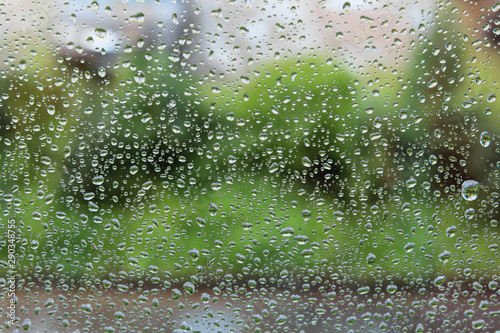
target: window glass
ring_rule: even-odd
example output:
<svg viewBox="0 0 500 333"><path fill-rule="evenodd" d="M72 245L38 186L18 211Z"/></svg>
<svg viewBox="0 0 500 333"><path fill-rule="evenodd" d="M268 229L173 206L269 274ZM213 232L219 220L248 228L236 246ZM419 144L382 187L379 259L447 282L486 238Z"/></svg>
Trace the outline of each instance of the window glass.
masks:
<svg viewBox="0 0 500 333"><path fill-rule="evenodd" d="M494 332L499 329L499 188L500 166L498 92L500 4L492 1L340 1L174 0L20 1L0 3L2 38L0 42L0 248L1 326L4 331L65 332Z"/></svg>

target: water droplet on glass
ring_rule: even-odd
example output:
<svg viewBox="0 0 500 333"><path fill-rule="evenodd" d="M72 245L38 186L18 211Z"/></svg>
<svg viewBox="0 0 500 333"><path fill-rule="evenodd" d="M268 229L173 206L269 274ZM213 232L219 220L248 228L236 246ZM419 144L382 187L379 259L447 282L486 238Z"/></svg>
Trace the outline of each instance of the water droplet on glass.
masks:
<svg viewBox="0 0 500 333"><path fill-rule="evenodd" d="M307 157L303 157L302 160L302 164L306 167L311 167L312 165L312 164L311 160Z"/></svg>
<svg viewBox="0 0 500 333"><path fill-rule="evenodd" d="M129 169L130 174L134 175L135 174L137 173L139 169L138 166L134 165L132 165Z"/></svg>
<svg viewBox="0 0 500 333"><path fill-rule="evenodd" d="M98 75L103 78L106 76L106 70L105 68L101 66L101 67L98 68Z"/></svg>
<svg viewBox="0 0 500 333"><path fill-rule="evenodd" d="M363 295L368 294L370 291L370 287L368 286L361 286L363 287L359 287L357 291L359 293L357 294Z"/></svg>
<svg viewBox="0 0 500 333"><path fill-rule="evenodd" d="M406 187L408 188L412 188L416 186L417 185L417 181L416 179L412 177L411 179L410 177L410 179L406 181Z"/></svg>
<svg viewBox="0 0 500 333"><path fill-rule="evenodd" d="M304 209L302 212L302 216L305 221L308 221L310 219L312 212L310 210Z"/></svg>
<svg viewBox="0 0 500 333"><path fill-rule="evenodd" d="M105 38L107 33L106 29L102 28L96 28L94 31L95 35L101 38Z"/></svg>
<svg viewBox="0 0 500 333"><path fill-rule="evenodd" d="M218 210L218 206L214 203L210 203L209 205L208 212L209 210L209 214L210 216L214 216L216 215Z"/></svg>
<svg viewBox="0 0 500 333"><path fill-rule="evenodd" d="M464 215L465 215L466 218L470 220L474 218L475 214L475 212L474 208L470 208L466 210Z"/></svg>
<svg viewBox="0 0 500 333"><path fill-rule="evenodd" d="M218 182L215 182L211 184L212 191L213 190L217 191L220 190L222 188L222 184Z"/></svg>
<svg viewBox="0 0 500 333"><path fill-rule="evenodd" d="M201 217L197 217L195 220L200 227L205 227L207 223L205 219Z"/></svg>
<svg viewBox="0 0 500 333"><path fill-rule="evenodd" d="M92 306L89 304L82 304L84 305L80 305L82 306L80 307L83 312L87 313L91 313L93 310Z"/></svg>
<svg viewBox="0 0 500 333"><path fill-rule="evenodd" d="M287 320L287 316L283 315L279 315L276 320L277 324L280 325L284 325Z"/></svg>
<svg viewBox="0 0 500 333"><path fill-rule="evenodd" d="M135 14L130 16L132 22L141 23L145 22L144 21L145 16L144 13L140 12L139 12Z"/></svg>
<svg viewBox="0 0 500 333"><path fill-rule="evenodd" d="M397 285L391 284L389 284L386 289L389 294L394 294L398 289Z"/></svg>
<svg viewBox="0 0 500 333"><path fill-rule="evenodd" d="M437 156L433 155L430 155L429 157L429 161L431 165L433 165L437 164L438 160Z"/></svg>
<svg viewBox="0 0 500 333"><path fill-rule="evenodd" d="M488 147L490 145L491 141L491 135L486 131L485 131L481 133L480 138L480 142L483 147Z"/></svg>
<svg viewBox="0 0 500 333"><path fill-rule="evenodd" d="M456 233L457 227L455 226L451 226L447 228L446 233L448 237L454 237Z"/></svg>
<svg viewBox="0 0 500 333"><path fill-rule="evenodd" d="M334 214L333 215L336 220L340 222L341 221L344 219L344 213L341 211L336 211L332 213Z"/></svg>
<svg viewBox="0 0 500 333"><path fill-rule="evenodd" d="M440 275L434 279L433 284L437 287L438 287L444 284L444 283L446 279L447 278L443 275Z"/></svg>
<svg viewBox="0 0 500 333"><path fill-rule="evenodd" d="M92 183L95 185L101 185L103 184L105 179L104 178L102 175L97 175L92 178Z"/></svg>
<svg viewBox="0 0 500 333"><path fill-rule="evenodd" d="M480 183L476 181L472 180L467 180L462 183L462 194L463 198L469 201L472 201L477 199L479 192Z"/></svg>
<svg viewBox="0 0 500 333"><path fill-rule="evenodd" d="M39 246L39 242L36 240L32 240L30 243L30 245L31 249L36 250Z"/></svg>
<svg viewBox="0 0 500 333"><path fill-rule="evenodd" d="M431 79L427 84L428 88L433 88L437 86L438 82L435 78Z"/></svg>
<svg viewBox="0 0 500 333"><path fill-rule="evenodd" d="M367 257L366 258L366 263L369 265L373 264L376 260L377 259L376 255L372 253L368 253Z"/></svg>
<svg viewBox="0 0 500 333"><path fill-rule="evenodd" d="M290 237L294 235L294 231L293 227L287 227L283 229L282 229L280 233L281 233L282 236L286 237Z"/></svg>
<svg viewBox="0 0 500 333"><path fill-rule="evenodd" d="M448 262L451 256L451 253L448 251L446 250L439 254L438 258L440 262L444 264L444 263Z"/></svg>
<svg viewBox="0 0 500 333"><path fill-rule="evenodd" d="M415 247L415 243L411 242L407 243L404 247L404 251L408 253L412 252L413 251Z"/></svg>
<svg viewBox="0 0 500 333"><path fill-rule="evenodd" d="M141 84L145 83L146 80L146 76L144 72L140 70L138 70L134 76L134 80L138 83Z"/></svg>
<svg viewBox="0 0 500 333"><path fill-rule="evenodd" d="M47 107L47 111L49 115L54 115L56 110L54 105L50 105L48 106Z"/></svg>
<svg viewBox="0 0 500 333"><path fill-rule="evenodd" d="M28 318L27 318L23 320L22 325L23 330L27 331L30 330L32 324L30 319Z"/></svg>
<svg viewBox="0 0 500 333"><path fill-rule="evenodd" d="M279 164L275 162L271 164L268 170L269 170L270 173L274 173L279 170Z"/></svg>
<svg viewBox="0 0 500 333"><path fill-rule="evenodd" d="M173 13L172 16L172 22L176 25L180 24L179 23L178 17L176 13Z"/></svg>
<svg viewBox="0 0 500 333"><path fill-rule="evenodd" d="M268 138L268 134L266 133L260 133L258 136L258 138L262 141L266 141Z"/></svg>
<svg viewBox="0 0 500 333"><path fill-rule="evenodd" d="M198 249L194 248L193 248L188 251L189 256L193 259L191 260L195 261L198 260L200 256L200 253Z"/></svg>
<svg viewBox="0 0 500 333"><path fill-rule="evenodd" d="M298 235L294 237L295 241L300 245L304 245L307 244L308 240L308 237L304 235Z"/></svg>

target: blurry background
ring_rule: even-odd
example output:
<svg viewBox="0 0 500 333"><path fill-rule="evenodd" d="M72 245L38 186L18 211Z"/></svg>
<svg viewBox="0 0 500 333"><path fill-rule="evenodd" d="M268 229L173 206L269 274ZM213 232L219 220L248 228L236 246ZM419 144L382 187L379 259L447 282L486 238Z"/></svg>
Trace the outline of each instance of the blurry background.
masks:
<svg viewBox="0 0 500 333"><path fill-rule="evenodd" d="M36 3L19 1L2 5L4 38L1 45L0 116L1 209L4 231L9 218L17 223L18 288L22 293L45 289L46 297L65 291L70 298L78 289L87 301L79 311L85 313L88 304L104 301L102 291L119 298L128 293L147 297L147 292L168 293L182 316L162 329L195 330L189 320L183 329L184 307L198 308L192 298L221 297L241 302L238 293L272 294L272 301L285 297L304 311L303 319L280 323L280 316L299 310L273 310L272 320L266 321L269 298L259 310L249 307L247 316L234 315L230 325L249 328L321 326L314 318L327 312L333 317L325 321L326 331L351 325L419 329L443 326L493 330L497 306L498 254L498 120L495 71L498 67L498 4L424 1L414 4L321 1L297 2L167 2L69 1ZM25 298L23 307L29 328L80 327L80 323L48 320L47 327L35 320L33 307L38 301L58 310L45 297ZM88 328L122 330L122 316L108 312L96 322L90 310ZM437 305L460 291L459 313ZM463 195L462 184L466 180L478 181L478 198ZM363 308L376 305L379 296L390 315L377 317ZM7 275L6 231L2 236L0 269ZM123 303L125 313L132 308L157 320L164 314ZM300 298L317 297L308 311L289 292ZM341 300L329 304L339 293ZM469 307L483 305L471 313Z"/></svg>

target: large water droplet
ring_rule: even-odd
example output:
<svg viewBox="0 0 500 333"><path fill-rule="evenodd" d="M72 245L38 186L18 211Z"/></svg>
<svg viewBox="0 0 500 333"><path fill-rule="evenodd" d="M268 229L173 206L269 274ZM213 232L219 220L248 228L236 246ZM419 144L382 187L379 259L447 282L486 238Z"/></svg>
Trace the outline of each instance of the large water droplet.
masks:
<svg viewBox="0 0 500 333"><path fill-rule="evenodd" d="M290 237L294 235L294 231L293 227L287 227L283 229L282 229L280 233L281 233L282 236L286 237Z"/></svg>
<svg viewBox="0 0 500 333"><path fill-rule="evenodd" d="M104 178L102 175L98 175L92 178L92 183L95 185L101 185L103 184L105 179Z"/></svg>
<svg viewBox="0 0 500 333"><path fill-rule="evenodd" d="M145 22L144 21L145 16L144 13L140 12L139 12L135 14L130 16L132 22L141 23Z"/></svg>
<svg viewBox="0 0 500 333"><path fill-rule="evenodd" d="M276 163L272 163L268 170L269 170L270 173L274 173L279 170L279 164L275 162Z"/></svg>
<svg viewBox="0 0 500 333"><path fill-rule="evenodd" d="M56 106L50 105L47 107L47 111L49 115L54 115L56 110L55 107Z"/></svg>
<svg viewBox="0 0 500 333"><path fill-rule="evenodd" d="M95 35L101 38L105 38L107 33L107 30L103 28L96 28L94 31Z"/></svg>
<svg viewBox="0 0 500 333"><path fill-rule="evenodd" d="M218 210L218 206L214 203L210 203L208 208L210 216L214 216L216 215Z"/></svg>
<svg viewBox="0 0 500 333"><path fill-rule="evenodd" d="M438 258L440 262L445 263L450 259L451 255L452 254L448 251L446 250L444 251L440 254L439 254Z"/></svg>
<svg viewBox="0 0 500 333"><path fill-rule="evenodd" d="M486 131L485 131L481 133L480 138L480 142L483 147L488 147L490 145L491 141L491 135Z"/></svg>
<svg viewBox="0 0 500 333"><path fill-rule="evenodd" d="M138 83L143 84L141 83L145 83L146 79L146 76L144 72L140 70L139 71L138 70L134 76L134 80Z"/></svg>
<svg viewBox="0 0 500 333"><path fill-rule="evenodd" d="M472 180L467 180L462 183L462 194L463 198L469 201L472 201L477 199L479 191L480 183L476 181Z"/></svg>

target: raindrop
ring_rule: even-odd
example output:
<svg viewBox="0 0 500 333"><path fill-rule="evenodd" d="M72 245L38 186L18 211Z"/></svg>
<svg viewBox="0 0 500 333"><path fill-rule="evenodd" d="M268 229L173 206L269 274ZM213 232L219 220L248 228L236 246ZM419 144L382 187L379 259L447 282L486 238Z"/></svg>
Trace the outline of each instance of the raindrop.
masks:
<svg viewBox="0 0 500 333"><path fill-rule="evenodd" d="M341 221L344 219L344 212L339 211L335 211L334 213L333 211L333 216L336 220L340 222Z"/></svg>
<svg viewBox="0 0 500 333"><path fill-rule="evenodd" d="M270 173L274 173L279 170L279 164L275 162L271 164L268 170Z"/></svg>
<svg viewBox="0 0 500 333"><path fill-rule="evenodd" d="M451 226L447 228L446 233L449 238L450 236L450 238L455 236L457 228L456 226Z"/></svg>
<svg viewBox="0 0 500 333"><path fill-rule="evenodd" d="M96 28L94 31L95 35L101 38L105 38L107 33L106 29L102 28Z"/></svg>
<svg viewBox="0 0 500 333"><path fill-rule="evenodd" d="M415 247L415 243L411 242L407 243L404 247L404 251L408 253L412 252L413 251Z"/></svg>
<svg viewBox="0 0 500 333"><path fill-rule="evenodd" d="M101 175L98 175L92 178L92 183L95 185L102 185L104 182L105 178Z"/></svg>
<svg viewBox="0 0 500 333"><path fill-rule="evenodd" d="M363 286L359 288L358 288L357 292L359 293L357 294L363 295L368 294L370 291L370 287L368 286Z"/></svg>
<svg viewBox="0 0 500 333"><path fill-rule="evenodd" d="M194 294L196 289L194 284L190 282L186 282L185 284L184 282L183 288L189 295L193 295Z"/></svg>
<svg viewBox="0 0 500 333"><path fill-rule="evenodd" d="M472 180L467 180L462 183L462 196L465 200L472 201L477 199L478 198L480 183L476 181Z"/></svg>
<svg viewBox="0 0 500 333"><path fill-rule="evenodd" d="M474 218L475 214L475 212L474 208L470 208L465 211L465 217L470 220Z"/></svg>
<svg viewBox="0 0 500 333"><path fill-rule="evenodd" d="M133 175L135 175L138 171L139 170L138 166L134 165L132 165L129 169L129 173Z"/></svg>
<svg viewBox="0 0 500 333"><path fill-rule="evenodd" d="M304 245L307 244L308 240L309 240L307 236L303 235L298 235L294 237L295 241L300 245Z"/></svg>
<svg viewBox="0 0 500 333"><path fill-rule="evenodd" d="M208 212L209 210L209 214L210 216L214 216L216 215L218 210L218 206L214 203L210 203L209 205Z"/></svg>
<svg viewBox="0 0 500 333"><path fill-rule="evenodd" d="M176 13L173 13L172 16L172 22L176 25L180 24L179 23L178 17Z"/></svg>
<svg viewBox="0 0 500 333"><path fill-rule="evenodd" d="M98 68L98 75L103 78L106 76L106 70L105 68L101 66L101 67Z"/></svg>
<svg viewBox="0 0 500 333"><path fill-rule="evenodd" d="M52 298L48 298L45 303L44 306L44 308L49 308L53 306L54 304L54 299Z"/></svg>
<svg viewBox="0 0 500 333"><path fill-rule="evenodd" d="M437 86L438 82L435 78L431 79L427 84L428 88L433 88Z"/></svg>
<svg viewBox="0 0 500 333"><path fill-rule="evenodd" d="M54 115L56 110L54 105L49 105L47 108L47 113L50 115Z"/></svg>
<svg viewBox="0 0 500 333"><path fill-rule="evenodd" d="M389 284L386 289L389 294L394 294L398 289L397 285L391 284Z"/></svg>
<svg viewBox="0 0 500 333"><path fill-rule="evenodd" d="M91 313L93 310L92 306L89 304L82 304L81 307L80 307L83 312L87 313Z"/></svg>
<svg viewBox="0 0 500 333"><path fill-rule="evenodd" d="M444 263L448 262L451 256L451 253L448 251L446 250L439 254L438 258L440 262L444 264Z"/></svg>
<svg viewBox="0 0 500 333"><path fill-rule="evenodd" d="M483 147L488 147L490 145L491 141L491 135L486 131L485 131L481 133L480 138L480 142Z"/></svg>
<svg viewBox="0 0 500 333"><path fill-rule="evenodd" d="M218 182L215 182L211 184L211 186L212 190L217 191L221 189L222 188L222 184Z"/></svg>
<svg viewBox="0 0 500 333"><path fill-rule="evenodd" d="M141 84L145 83L146 80L146 76L144 72L140 70L138 70L134 76L134 80L138 83Z"/></svg>
<svg viewBox="0 0 500 333"><path fill-rule="evenodd" d="M408 188L412 188L416 186L417 185L417 181L416 179L412 177L411 179L410 177L410 179L406 181L406 187Z"/></svg>
<svg viewBox="0 0 500 333"><path fill-rule="evenodd" d="M306 209L305 208L302 212L302 216L305 221L308 221L311 217L312 212L310 210Z"/></svg>
<svg viewBox="0 0 500 333"><path fill-rule="evenodd" d="M277 324L280 325L284 325L288 318L286 317L288 316L283 315L279 315L276 320Z"/></svg>
<svg viewBox="0 0 500 333"><path fill-rule="evenodd" d="M22 325L23 330L27 331L30 330L32 324L30 319L28 318L27 318L23 320Z"/></svg>
<svg viewBox="0 0 500 333"><path fill-rule="evenodd" d="M369 253L366 258L366 262L368 265L372 265L376 260L377 258L375 254L371 253Z"/></svg>
<svg viewBox="0 0 500 333"><path fill-rule="evenodd" d="M287 227L283 229L280 232L282 236L286 237L290 237L294 235L294 231L293 227Z"/></svg>
<svg viewBox="0 0 500 333"><path fill-rule="evenodd" d="M188 253L192 259L194 261L198 260L200 256L200 253L198 249L194 248L193 248L189 250Z"/></svg>
<svg viewBox="0 0 500 333"><path fill-rule="evenodd" d="M258 138L262 141L266 141L268 138L268 134L266 133L260 133L258 136Z"/></svg>
<svg viewBox="0 0 500 333"><path fill-rule="evenodd" d="M440 275L434 279L433 284L437 287L442 286L444 283L446 279L447 278L443 275Z"/></svg>
<svg viewBox="0 0 500 333"><path fill-rule="evenodd" d="M145 22L144 21L145 16L144 13L140 12L139 12L135 14L130 16L132 22L141 23Z"/></svg>

